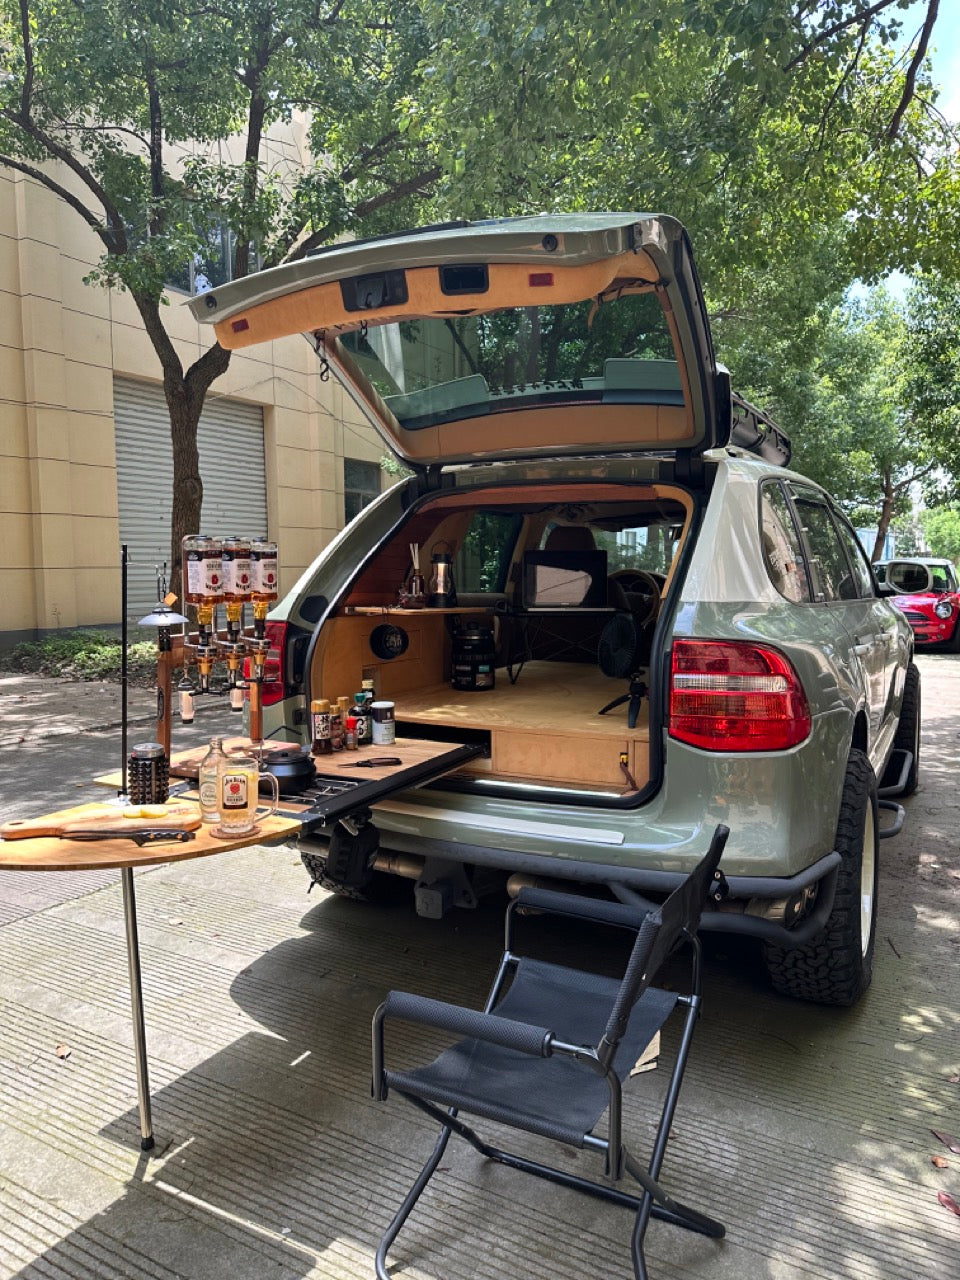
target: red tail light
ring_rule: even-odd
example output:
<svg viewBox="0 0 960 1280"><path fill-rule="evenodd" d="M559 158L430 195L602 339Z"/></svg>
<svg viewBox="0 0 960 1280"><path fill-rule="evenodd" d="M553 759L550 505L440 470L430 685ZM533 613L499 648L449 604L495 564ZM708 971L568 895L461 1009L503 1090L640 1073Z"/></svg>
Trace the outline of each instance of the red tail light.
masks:
<svg viewBox="0 0 960 1280"><path fill-rule="evenodd" d="M683 640L674 641L671 674L669 734L677 740L713 751L735 752L784 750L804 740L811 731L811 718L807 700L795 668L783 654L768 647L747 642Z"/></svg>
<svg viewBox="0 0 960 1280"><path fill-rule="evenodd" d="M264 665L264 679L262 687L262 705L267 706L281 702L285 696L285 686L283 678L283 667L286 639L287 623L266 621L264 634L271 645ZM245 679L250 677L253 659L245 658L243 664L243 672Z"/></svg>

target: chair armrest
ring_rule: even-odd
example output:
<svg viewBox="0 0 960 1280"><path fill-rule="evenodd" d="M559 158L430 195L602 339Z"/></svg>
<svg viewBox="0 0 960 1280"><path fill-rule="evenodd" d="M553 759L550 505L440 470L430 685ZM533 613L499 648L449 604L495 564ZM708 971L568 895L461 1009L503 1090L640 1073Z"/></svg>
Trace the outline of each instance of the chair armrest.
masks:
<svg viewBox="0 0 960 1280"><path fill-rule="evenodd" d="M445 1030L462 1037L467 1036L535 1056L550 1057L552 1032L547 1029L409 993L391 991L378 1011L375 1019L392 1018Z"/></svg>
<svg viewBox="0 0 960 1280"><path fill-rule="evenodd" d="M638 930L649 912L643 907L584 897L557 891L525 887L520 890L517 900L518 907L526 907L595 922Z"/></svg>

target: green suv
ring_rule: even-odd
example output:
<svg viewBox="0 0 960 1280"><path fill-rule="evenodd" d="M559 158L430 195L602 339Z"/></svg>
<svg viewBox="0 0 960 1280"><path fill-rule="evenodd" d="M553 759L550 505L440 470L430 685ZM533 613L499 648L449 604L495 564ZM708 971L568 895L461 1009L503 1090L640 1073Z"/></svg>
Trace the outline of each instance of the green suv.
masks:
<svg viewBox="0 0 960 1280"><path fill-rule="evenodd" d="M422 915L470 904L504 872L513 888L530 877L587 881L624 897L665 895L703 856L718 821L732 830L707 927L758 938L773 984L782 992L825 1003L852 1004L870 982L877 908L878 808L917 788L920 697L911 628L878 585L848 520L818 486L786 468L790 444L769 418L731 393L729 375L717 362L687 234L675 219L637 214L550 215L452 225L341 245L206 294L189 304L231 349L302 331L409 471L335 537L270 617L279 665L265 697L267 735L309 743L310 704L372 686L379 701L393 701L400 740L473 746L472 756L416 788L382 790L362 833L323 829L302 840L303 858L315 880L352 897L370 893L391 873L414 879Z"/></svg>

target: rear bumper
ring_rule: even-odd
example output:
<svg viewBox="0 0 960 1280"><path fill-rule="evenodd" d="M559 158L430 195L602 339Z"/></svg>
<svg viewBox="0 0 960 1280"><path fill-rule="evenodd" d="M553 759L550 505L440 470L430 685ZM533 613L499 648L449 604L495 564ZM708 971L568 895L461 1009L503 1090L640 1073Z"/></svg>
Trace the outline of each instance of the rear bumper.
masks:
<svg viewBox="0 0 960 1280"><path fill-rule="evenodd" d="M714 932L731 933L758 938L787 948L806 944L821 931L832 909L841 857L832 851L790 877L725 875L727 892L722 903L702 916L702 928ZM643 894L667 895L684 880L686 872L656 870L546 856L414 836L391 831L382 835L382 851L456 862L553 879L568 879L579 884L620 885ZM746 912L747 903L789 901L816 887L816 899L812 910L792 927Z"/></svg>

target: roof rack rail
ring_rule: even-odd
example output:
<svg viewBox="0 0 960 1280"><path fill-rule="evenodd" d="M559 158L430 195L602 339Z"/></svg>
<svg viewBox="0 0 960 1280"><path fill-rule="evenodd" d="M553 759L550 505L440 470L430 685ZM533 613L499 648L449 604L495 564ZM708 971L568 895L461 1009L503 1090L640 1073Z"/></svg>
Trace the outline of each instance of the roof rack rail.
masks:
<svg viewBox="0 0 960 1280"><path fill-rule="evenodd" d="M730 444L752 452L770 463L786 467L790 463L792 452L790 439L768 414L746 401L741 395L734 393L732 397L732 425L730 435Z"/></svg>

